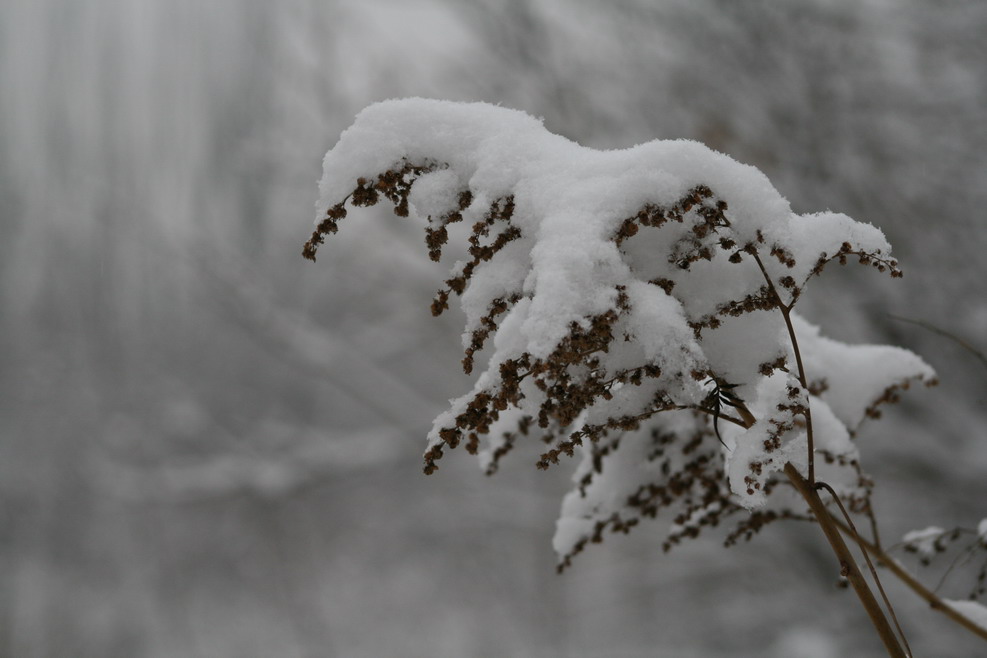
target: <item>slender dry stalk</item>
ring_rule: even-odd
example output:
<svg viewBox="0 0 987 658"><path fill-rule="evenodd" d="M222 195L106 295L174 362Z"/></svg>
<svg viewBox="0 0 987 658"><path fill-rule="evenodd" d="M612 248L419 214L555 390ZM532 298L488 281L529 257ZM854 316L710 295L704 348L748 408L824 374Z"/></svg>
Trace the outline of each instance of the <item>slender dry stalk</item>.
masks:
<svg viewBox="0 0 987 658"><path fill-rule="evenodd" d="M838 526L813 487L790 462L784 469L786 476L810 507L840 564L840 574L847 578L861 602L890 656L903 658L907 656L880 605L870 589L853 556L843 539Z"/></svg>
<svg viewBox="0 0 987 658"><path fill-rule="evenodd" d="M804 478L791 463L786 464L784 471L789 480L806 502L817 520L841 566L841 574L848 579L891 657L910 656L902 647L884 612L859 569L853 556L843 540L839 530L832 522L832 518L816 491L813 431L811 412L807 403L803 412L806 424L807 446L807 469L808 479ZM791 318L792 304L785 305L756 251L753 256L784 319L796 360L798 379L803 388L808 390L808 383L798 342ZM830 489L835 499L839 502L835 492Z"/></svg>
<svg viewBox="0 0 987 658"><path fill-rule="evenodd" d="M808 392L809 388L801 353L791 318L791 313L794 301L788 305L784 304L780 295L758 254L755 251L752 255L760 270L774 299L776 304L784 319L796 360L798 378L802 387ZM810 405L806 404L803 413L806 424L807 450L807 470L809 483L815 485L814 455L815 454L812 419Z"/></svg>

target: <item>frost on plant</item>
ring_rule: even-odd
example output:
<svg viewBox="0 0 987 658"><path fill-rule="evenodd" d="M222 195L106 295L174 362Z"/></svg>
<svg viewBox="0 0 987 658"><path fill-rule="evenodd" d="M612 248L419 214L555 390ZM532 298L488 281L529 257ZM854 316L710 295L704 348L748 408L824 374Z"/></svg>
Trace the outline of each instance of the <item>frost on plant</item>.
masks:
<svg viewBox="0 0 987 658"><path fill-rule="evenodd" d="M539 120L520 112L489 105L410 99L378 103L364 110L325 157L317 229L303 251L310 260L350 207L388 202L397 215L423 219L428 255L437 261L457 228L469 243L431 304L436 316L457 299L466 316L463 368L481 370L472 389L435 420L424 457L426 473L435 471L444 452L461 444L492 474L519 440L544 442L538 468L549 468L569 456L577 459L572 491L565 497L554 543L562 565L606 530L624 531L665 509L672 522L668 546L745 509L729 539L749 536L769 520L806 514L791 489L778 485L778 473L789 461L804 473L808 463L807 419L811 417L816 471L858 511L868 505L868 482L860 469L853 435L862 422L914 381L932 382L934 372L912 352L890 346L849 346L826 338L792 310L808 282L830 263L855 260L896 277L901 275L882 232L839 213L796 214L760 171L691 141L655 141L623 150L595 151L548 132Z"/></svg>

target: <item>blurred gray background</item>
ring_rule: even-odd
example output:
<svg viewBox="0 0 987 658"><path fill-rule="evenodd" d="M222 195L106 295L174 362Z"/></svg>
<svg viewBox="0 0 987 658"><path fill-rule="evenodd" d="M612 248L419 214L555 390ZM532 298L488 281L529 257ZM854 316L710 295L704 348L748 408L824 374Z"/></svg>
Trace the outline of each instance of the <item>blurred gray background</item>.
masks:
<svg viewBox="0 0 987 658"><path fill-rule="evenodd" d="M914 392L859 437L865 466L878 483L877 503L886 542L927 524L972 526L987 514L987 370L954 342L888 314L928 321L987 350L987 38L987 3L977 1L491 0L373 1L3 0L0 17L0 657L32 657L797 656L872 656L882 651L852 593L838 589L836 567L816 527L772 525L751 543L724 550L716 533L661 555L662 521L594 547L557 576L550 542L568 468L537 472L529 455L514 454L495 478L484 478L469 456L455 450L433 477L422 476L420 458L429 421L470 384L459 370L459 316L430 317L428 305L448 266L428 262L419 225L376 209L351 213L314 266L299 255L311 231L321 158L358 111L375 100L409 95L496 102L544 117L547 128L590 146L613 149L657 138L694 138L762 169L799 212L834 209L884 228L907 275L897 282L865 268L832 269L803 303L803 312L836 339L894 343L918 351L941 372L939 388ZM985 656L984 644L935 613L886 577L916 656ZM960 573L945 581L942 594L962 599L968 585ZM921 572L934 586L943 568Z"/></svg>

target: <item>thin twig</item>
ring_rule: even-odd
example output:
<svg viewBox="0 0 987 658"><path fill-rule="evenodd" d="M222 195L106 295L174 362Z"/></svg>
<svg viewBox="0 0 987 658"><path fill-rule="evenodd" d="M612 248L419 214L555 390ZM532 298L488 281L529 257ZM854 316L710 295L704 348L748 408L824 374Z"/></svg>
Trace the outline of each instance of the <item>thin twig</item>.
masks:
<svg viewBox="0 0 987 658"><path fill-rule="evenodd" d="M891 314L887 314L889 318L903 322L916 325L937 334L945 337L953 341L977 357L984 366L987 367L987 356L983 351L979 350L963 339L952 333L925 321L911 319Z"/></svg>
<svg viewBox="0 0 987 658"><path fill-rule="evenodd" d="M892 571L902 582L928 603L933 609L937 610L982 639L987 640L987 629L980 626L947 604L939 597L921 583L883 550L855 532L838 518L830 515L830 520L845 534L851 537L867 548L880 564Z"/></svg>
<svg viewBox="0 0 987 658"><path fill-rule="evenodd" d="M938 592L942 587L955 568L960 564L968 563L973 557L977 551L979 543L976 541L963 549L951 562L949 566L943 574L933 591Z"/></svg>
<svg viewBox="0 0 987 658"><path fill-rule="evenodd" d="M785 321L796 360L799 381L803 389L808 391L807 379L795 331L790 317L792 306L784 304L781 297L756 251L754 249L752 255L760 270L768 286ZM806 424L807 448L807 473L809 482L815 484L813 424L811 418L810 402L807 398L804 413Z"/></svg>

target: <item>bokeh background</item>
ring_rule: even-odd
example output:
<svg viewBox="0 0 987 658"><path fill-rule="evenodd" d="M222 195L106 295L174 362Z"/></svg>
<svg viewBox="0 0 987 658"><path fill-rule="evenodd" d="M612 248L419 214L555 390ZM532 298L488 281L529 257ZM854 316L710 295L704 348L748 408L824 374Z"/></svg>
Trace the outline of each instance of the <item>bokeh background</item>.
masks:
<svg viewBox="0 0 987 658"><path fill-rule="evenodd" d="M375 209L351 214L314 266L299 255L311 230L321 158L360 109L376 100L409 95L495 102L543 117L548 129L590 146L613 149L657 138L694 138L762 169L799 212L834 209L884 228L907 275L896 282L865 268L830 269L803 303L803 312L836 339L899 344L919 352L941 372L939 388L914 392L859 437L865 465L879 485L876 499L886 543L917 527L973 525L987 514L987 369L955 341L890 316L926 321L987 350L987 2L920 0L566 0L209 0L3 0L0 17L0 657L306 657L872 656L882 651L852 593L836 588L837 570L817 528L775 524L750 543L725 550L715 532L663 556L661 520L591 549L566 574L556 576L550 540L568 472L536 472L529 454L513 455L496 477L485 478L468 455L452 452L436 475L423 477L419 461L430 420L470 383L459 371L459 321L455 312L433 320L427 306L447 267L428 262L419 225ZM917 656L984 656L984 644L935 613L889 578L887 584ZM959 569L943 585L942 594L963 599L970 579ZM934 586L947 563L922 575Z"/></svg>

